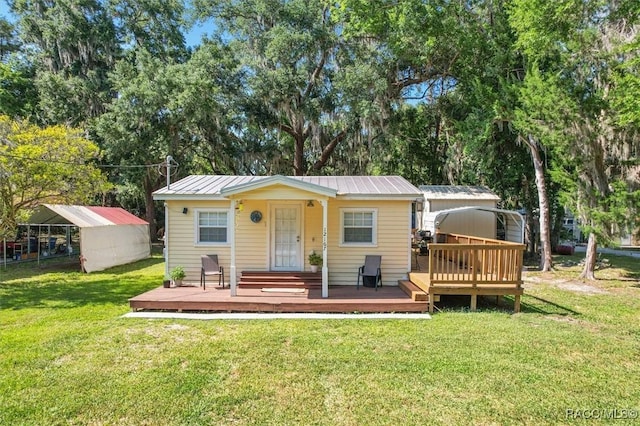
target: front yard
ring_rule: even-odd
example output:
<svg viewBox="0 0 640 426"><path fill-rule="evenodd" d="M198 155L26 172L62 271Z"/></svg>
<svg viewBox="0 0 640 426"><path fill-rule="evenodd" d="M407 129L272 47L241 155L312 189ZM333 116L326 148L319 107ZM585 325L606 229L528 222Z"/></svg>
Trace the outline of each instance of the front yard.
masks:
<svg viewBox="0 0 640 426"><path fill-rule="evenodd" d="M120 317L128 311L127 299L162 284L163 264L159 257L100 273L46 272L23 269L0 270L0 424L116 424L120 425L239 424L395 425L400 424L571 424L586 417L605 422L617 417L617 424L634 423L640 409L640 261L610 255L611 267L598 272L598 283L575 282L579 267L573 264L578 256L556 259L567 263L548 275L529 271L520 314L481 302L478 313L470 313L454 304L429 320L267 320L212 321L127 319Z"/></svg>

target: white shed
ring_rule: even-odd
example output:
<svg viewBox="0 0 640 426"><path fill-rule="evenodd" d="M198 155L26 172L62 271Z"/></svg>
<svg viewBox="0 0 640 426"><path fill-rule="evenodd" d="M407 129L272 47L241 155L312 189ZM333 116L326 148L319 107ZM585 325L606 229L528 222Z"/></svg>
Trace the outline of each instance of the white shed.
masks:
<svg viewBox="0 0 640 426"><path fill-rule="evenodd" d="M501 199L487 188L476 186L437 185L423 185L418 188L423 192L425 201L421 219L422 229L430 230L434 236L436 232L462 234L486 238L503 238L508 241L522 243L524 239L524 218L516 211L497 209L497 203ZM505 235L498 235L498 223L500 227L500 233Z"/></svg>
<svg viewBox="0 0 640 426"><path fill-rule="evenodd" d="M114 207L105 207L43 204L39 207L31 217L29 221L32 226L45 225L76 225L80 230L80 253L84 270L88 272L98 271L150 257L150 239L148 223L123 209Z"/></svg>

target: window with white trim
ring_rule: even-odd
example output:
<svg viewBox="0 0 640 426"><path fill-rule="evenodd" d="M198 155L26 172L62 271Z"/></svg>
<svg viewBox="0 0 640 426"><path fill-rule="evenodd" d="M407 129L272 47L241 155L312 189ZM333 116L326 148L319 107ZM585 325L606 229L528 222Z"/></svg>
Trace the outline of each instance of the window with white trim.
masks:
<svg viewBox="0 0 640 426"><path fill-rule="evenodd" d="M341 209L341 243L349 245L371 245L377 243L376 227L377 227L377 209Z"/></svg>
<svg viewBox="0 0 640 426"><path fill-rule="evenodd" d="M197 244L206 244L227 243L228 239L228 210L208 210L206 211L197 211Z"/></svg>

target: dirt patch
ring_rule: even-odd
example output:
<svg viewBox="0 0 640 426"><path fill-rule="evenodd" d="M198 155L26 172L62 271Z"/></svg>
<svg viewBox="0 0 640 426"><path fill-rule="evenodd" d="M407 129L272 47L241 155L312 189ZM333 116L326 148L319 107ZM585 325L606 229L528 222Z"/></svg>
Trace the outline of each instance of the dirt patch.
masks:
<svg viewBox="0 0 640 426"><path fill-rule="evenodd" d="M601 328L594 324L587 321L575 318L570 316L554 315L549 315L544 317L545 319L562 323L570 324L581 327L588 330L596 332Z"/></svg>
<svg viewBox="0 0 640 426"><path fill-rule="evenodd" d="M527 273L523 271L522 277L523 281L535 284L538 283L542 283L553 284L566 281L566 278L558 278L554 272L544 272L532 274Z"/></svg>
<svg viewBox="0 0 640 426"><path fill-rule="evenodd" d="M528 283L529 285L542 284L547 284L568 291L585 294L607 294L608 291L599 287L593 286L580 281L561 279L553 279L551 274L544 276L523 276L523 280L526 288Z"/></svg>
<svg viewBox="0 0 640 426"><path fill-rule="evenodd" d="M579 293L590 294L606 294L609 292L601 288L582 283L578 281L564 281L566 282L557 283L557 287L561 289L575 292Z"/></svg>
<svg viewBox="0 0 640 426"><path fill-rule="evenodd" d="M189 327L179 324L171 324L166 327L167 329L176 330L181 330L179 331L187 330Z"/></svg>
<svg viewBox="0 0 640 426"><path fill-rule="evenodd" d="M550 283L552 280L545 279L541 277L537 277L527 276L523 274L523 282L526 283L537 284L546 283Z"/></svg>

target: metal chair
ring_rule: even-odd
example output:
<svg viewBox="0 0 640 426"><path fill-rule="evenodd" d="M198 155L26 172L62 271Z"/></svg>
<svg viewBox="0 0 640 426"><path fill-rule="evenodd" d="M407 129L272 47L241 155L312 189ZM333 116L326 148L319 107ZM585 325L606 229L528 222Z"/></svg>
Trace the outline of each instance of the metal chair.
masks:
<svg viewBox="0 0 640 426"><path fill-rule="evenodd" d="M224 268L218 264L218 256L214 254L215 255L201 255L201 275L200 284L203 288L203 290L206 290L206 276L213 276L217 275L219 278L219 285L224 289Z"/></svg>
<svg viewBox="0 0 640 426"><path fill-rule="evenodd" d="M358 274L357 289L359 290L360 283L360 279L362 276L363 286L364 286L366 277L372 278L374 281L374 285L376 292L378 286L382 286L381 281L381 255L365 255L365 264L359 268Z"/></svg>

